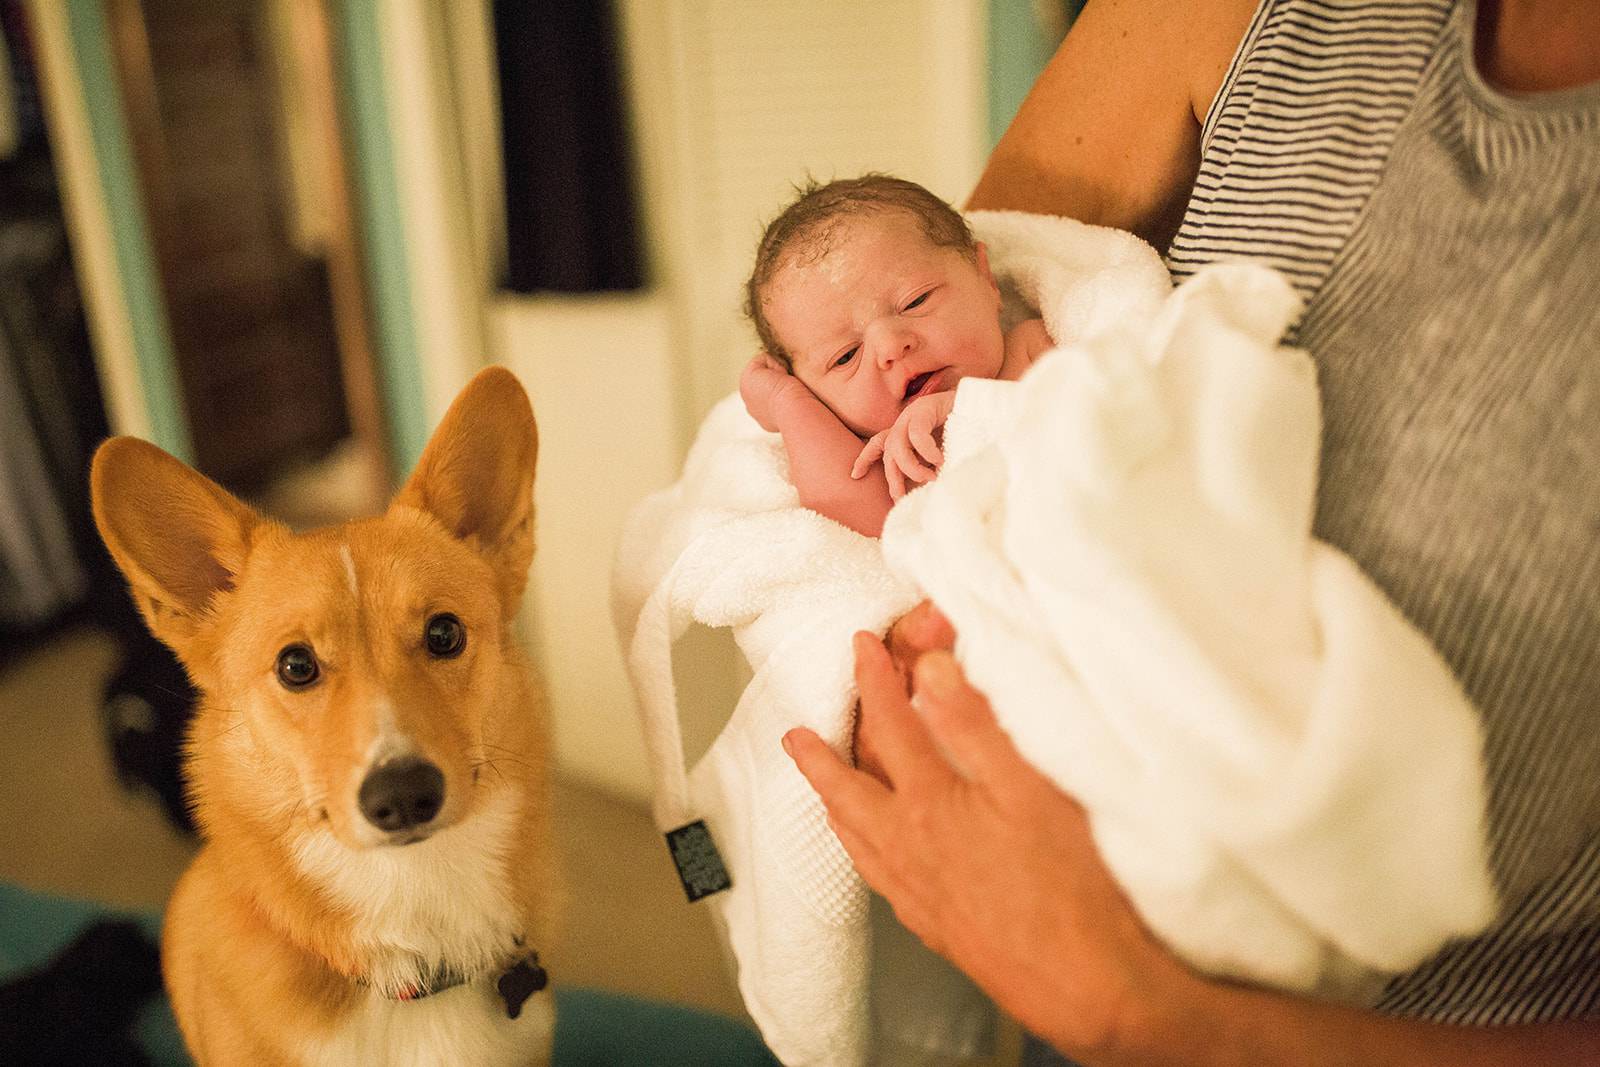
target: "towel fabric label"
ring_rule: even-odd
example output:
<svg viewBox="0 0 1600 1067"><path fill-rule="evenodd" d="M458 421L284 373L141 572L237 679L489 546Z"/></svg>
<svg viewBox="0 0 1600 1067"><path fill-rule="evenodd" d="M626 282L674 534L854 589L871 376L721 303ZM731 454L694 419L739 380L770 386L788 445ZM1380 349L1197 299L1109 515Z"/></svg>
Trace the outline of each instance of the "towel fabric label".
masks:
<svg viewBox="0 0 1600 1067"><path fill-rule="evenodd" d="M731 887L731 881L721 856L704 821L697 820L664 834L685 892L690 903Z"/></svg>

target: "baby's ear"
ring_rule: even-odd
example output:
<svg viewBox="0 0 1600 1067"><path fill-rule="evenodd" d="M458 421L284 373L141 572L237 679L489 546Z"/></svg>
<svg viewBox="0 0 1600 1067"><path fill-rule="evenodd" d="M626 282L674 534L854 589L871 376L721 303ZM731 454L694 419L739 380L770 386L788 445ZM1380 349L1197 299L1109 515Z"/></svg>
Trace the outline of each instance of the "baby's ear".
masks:
<svg viewBox="0 0 1600 1067"><path fill-rule="evenodd" d="M999 288L990 267L985 242L977 241L975 245L977 267L981 275L994 291L998 299L999 296Z"/></svg>
<svg viewBox="0 0 1600 1067"><path fill-rule="evenodd" d="M978 249L978 274L984 275L984 282L989 283L989 292L995 294L995 312L1002 315L1005 310L1005 299L1000 292L1000 285L995 278L994 270L989 270L989 246L979 241L976 245Z"/></svg>

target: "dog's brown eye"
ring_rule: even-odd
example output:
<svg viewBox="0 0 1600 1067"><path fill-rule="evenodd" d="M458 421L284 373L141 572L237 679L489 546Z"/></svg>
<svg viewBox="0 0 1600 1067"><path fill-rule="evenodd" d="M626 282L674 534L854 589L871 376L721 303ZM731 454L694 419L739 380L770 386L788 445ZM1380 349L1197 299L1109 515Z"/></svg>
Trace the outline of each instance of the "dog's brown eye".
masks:
<svg viewBox="0 0 1600 1067"><path fill-rule="evenodd" d="M465 628L454 615L444 613L429 617L425 630L425 644L430 654L439 658L451 658L460 654L465 645Z"/></svg>
<svg viewBox="0 0 1600 1067"><path fill-rule="evenodd" d="M306 645L296 644L284 648L278 655L276 665L276 675L281 684L291 690L299 690L309 687L318 679L320 672L319 664L312 650Z"/></svg>

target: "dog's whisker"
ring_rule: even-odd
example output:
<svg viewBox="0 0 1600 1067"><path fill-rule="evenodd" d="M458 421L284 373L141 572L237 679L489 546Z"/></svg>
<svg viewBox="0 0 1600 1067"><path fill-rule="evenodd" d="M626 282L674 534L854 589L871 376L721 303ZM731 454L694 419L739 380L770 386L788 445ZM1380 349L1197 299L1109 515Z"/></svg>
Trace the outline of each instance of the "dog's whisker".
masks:
<svg viewBox="0 0 1600 1067"><path fill-rule="evenodd" d="M486 767L494 772L502 781L506 780L504 774L497 765L497 760L491 759L486 759L479 761L473 761L472 766L475 772L476 771Z"/></svg>
<svg viewBox="0 0 1600 1067"><path fill-rule="evenodd" d="M296 802L294 806L289 811L285 822L284 831L286 833L294 827L300 812L306 808L306 804L303 799Z"/></svg>
<svg viewBox="0 0 1600 1067"><path fill-rule="evenodd" d="M208 713L227 717L242 718L244 714L243 709L206 704L198 704L195 709L196 716L202 713Z"/></svg>
<svg viewBox="0 0 1600 1067"><path fill-rule="evenodd" d="M530 770L534 769L534 765L530 761L524 760L509 756L500 756L482 761L487 764L491 764L502 761Z"/></svg>
<svg viewBox="0 0 1600 1067"><path fill-rule="evenodd" d="M504 759L511 759L515 760L521 758L515 752L515 750L507 749L497 749L493 755L485 752L485 758Z"/></svg>
<svg viewBox="0 0 1600 1067"><path fill-rule="evenodd" d="M497 746L484 746L488 748L494 748L496 751L507 754L493 757L499 759L505 759L514 762L527 762L512 754L517 750L501 748Z"/></svg>

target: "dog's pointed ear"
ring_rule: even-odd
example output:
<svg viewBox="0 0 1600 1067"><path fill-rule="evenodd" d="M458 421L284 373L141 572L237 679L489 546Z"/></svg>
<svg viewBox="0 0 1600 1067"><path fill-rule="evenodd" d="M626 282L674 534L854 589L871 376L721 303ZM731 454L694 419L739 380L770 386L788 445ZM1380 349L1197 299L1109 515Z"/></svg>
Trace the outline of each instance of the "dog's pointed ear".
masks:
<svg viewBox="0 0 1600 1067"><path fill-rule="evenodd" d="M414 507L432 515L456 537L475 545L496 569L506 616L511 617L519 606L534 548L533 487L538 446L536 425L528 396L514 374L501 367L489 367L477 374L451 405L426 447L415 471L397 496L394 505Z"/></svg>
<svg viewBox="0 0 1600 1067"><path fill-rule="evenodd" d="M133 596L154 634L184 656L213 607L214 596L232 589L258 527L267 521L219 486L154 445L128 436L106 440L95 453L91 470L91 497L95 521L109 552L129 582Z"/></svg>

